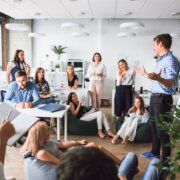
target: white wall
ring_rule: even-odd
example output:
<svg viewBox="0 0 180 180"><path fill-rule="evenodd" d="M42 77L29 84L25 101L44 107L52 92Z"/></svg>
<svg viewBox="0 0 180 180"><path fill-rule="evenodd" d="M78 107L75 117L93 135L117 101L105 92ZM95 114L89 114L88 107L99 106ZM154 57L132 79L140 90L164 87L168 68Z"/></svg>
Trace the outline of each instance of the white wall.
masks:
<svg viewBox="0 0 180 180"><path fill-rule="evenodd" d="M125 58L128 62L129 66L133 66L134 61L138 61L140 66L145 66L148 72L152 69L154 60L153 59L153 37L158 34L163 33L180 32L180 21L176 20L143 20L145 26L143 29L135 31L138 36L131 38L119 38L116 33L124 31L119 28L119 24L125 20L113 19L105 19L101 20L97 19L91 20L87 19L73 20L67 20L35 20L33 24L33 30L36 32L42 32L48 35L44 38L39 38L33 39L33 66L40 66L40 62L46 59L44 55L49 54L49 60L56 60L57 58L51 50L51 45L60 44L64 46L68 46L67 53L61 56L64 61L69 58L82 59L86 60L90 62L92 58L93 52L99 51L102 55L102 61L105 65L107 70L107 76L105 81L104 96L105 97L111 98L111 91L114 86L118 59ZM59 26L64 22L80 22L84 24L86 28L82 31L86 31L90 33L89 37L76 38L71 36L72 30L64 30ZM150 89L151 84L145 79L137 75L136 80L136 89L139 89L141 85L146 89ZM173 39L172 50L177 57L180 57L180 53L179 49L180 45L180 39Z"/></svg>

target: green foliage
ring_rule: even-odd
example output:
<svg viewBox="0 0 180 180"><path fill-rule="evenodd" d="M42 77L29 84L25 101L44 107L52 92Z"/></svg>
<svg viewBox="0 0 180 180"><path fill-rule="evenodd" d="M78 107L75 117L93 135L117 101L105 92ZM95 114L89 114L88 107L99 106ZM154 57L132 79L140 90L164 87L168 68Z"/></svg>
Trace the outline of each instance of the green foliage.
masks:
<svg viewBox="0 0 180 180"><path fill-rule="evenodd" d="M165 177L167 177L171 180L173 180L176 178L176 174L180 172L180 109L176 108L178 107L173 107L170 113L168 113L164 115L160 115L160 121L159 126L161 129L161 130L165 131L169 134L170 138L170 143L166 144L166 146L170 146L172 151L172 153L171 157L167 158L165 162L162 164L167 164L167 167L166 167L160 163L156 165L160 170L161 171L163 171ZM164 117L168 117L169 118L169 122L165 122L164 119Z"/></svg>
<svg viewBox="0 0 180 180"><path fill-rule="evenodd" d="M60 68L60 64L56 64L55 67L56 68Z"/></svg>
<svg viewBox="0 0 180 180"><path fill-rule="evenodd" d="M51 49L55 54L60 55L64 53L67 53L63 50L67 48L68 47L64 47L61 45L56 45L58 46L54 45L51 47Z"/></svg>

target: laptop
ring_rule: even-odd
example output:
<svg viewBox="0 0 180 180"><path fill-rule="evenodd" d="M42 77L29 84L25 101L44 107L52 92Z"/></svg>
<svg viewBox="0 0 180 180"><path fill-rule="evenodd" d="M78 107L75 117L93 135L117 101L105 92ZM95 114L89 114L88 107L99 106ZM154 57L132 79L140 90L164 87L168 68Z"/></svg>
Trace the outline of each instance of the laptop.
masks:
<svg viewBox="0 0 180 180"><path fill-rule="evenodd" d="M65 105L61 105L53 103L48 103L50 104L44 105L38 108L39 109L47 111L52 112L60 111L66 109L66 106Z"/></svg>

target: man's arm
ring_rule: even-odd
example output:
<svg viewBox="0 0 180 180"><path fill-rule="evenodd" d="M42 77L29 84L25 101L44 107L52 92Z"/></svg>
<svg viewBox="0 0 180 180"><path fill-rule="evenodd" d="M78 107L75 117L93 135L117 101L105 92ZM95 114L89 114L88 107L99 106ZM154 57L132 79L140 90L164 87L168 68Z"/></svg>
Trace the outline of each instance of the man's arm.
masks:
<svg viewBox="0 0 180 180"><path fill-rule="evenodd" d="M12 101L12 100L14 96L14 92L11 83L8 87L8 88L5 95L4 102L5 102L14 107L16 106L16 103Z"/></svg>
<svg viewBox="0 0 180 180"><path fill-rule="evenodd" d="M40 99L38 89L36 85L34 85L33 92L32 94L33 98L32 106L35 106L39 104L40 103Z"/></svg>

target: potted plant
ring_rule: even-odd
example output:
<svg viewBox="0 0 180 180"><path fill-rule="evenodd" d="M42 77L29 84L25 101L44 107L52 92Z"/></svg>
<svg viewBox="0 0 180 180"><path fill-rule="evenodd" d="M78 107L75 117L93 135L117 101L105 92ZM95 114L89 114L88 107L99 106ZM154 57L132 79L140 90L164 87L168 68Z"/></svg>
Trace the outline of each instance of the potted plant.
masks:
<svg viewBox="0 0 180 180"><path fill-rule="evenodd" d="M58 60L60 60L60 55L67 52L64 51L64 49L68 48L67 47L63 47L62 45L56 45L58 46L54 45L51 47L51 50L58 56Z"/></svg>
<svg viewBox="0 0 180 180"><path fill-rule="evenodd" d="M60 71L60 64L56 64L55 67L55 71L58 72Z"/></svg>

